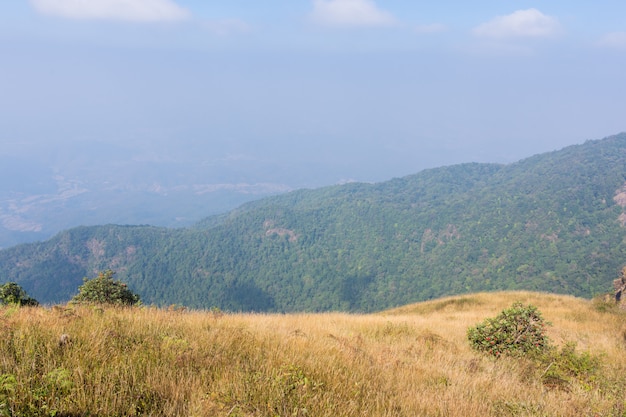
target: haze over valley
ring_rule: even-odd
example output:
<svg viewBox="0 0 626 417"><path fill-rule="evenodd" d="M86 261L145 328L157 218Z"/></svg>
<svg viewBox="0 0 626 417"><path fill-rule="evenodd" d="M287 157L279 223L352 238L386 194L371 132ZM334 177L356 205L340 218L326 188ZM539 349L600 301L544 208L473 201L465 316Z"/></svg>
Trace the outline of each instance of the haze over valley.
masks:
<svg viewBox="0 0 626 417"><path fill-rule="evenodd" d="M497 3L468 4L454 1L432 4L363 0L322 0L274 1L255 4L238 0L219 5L191 0L94 0L89 2L32 0L0 4L0 247L44 239L72 226L112 223L183 227L212 214L226 212L244 202L293 190L357 181L371 183L418 173L423 169L469 162L510 163L533 155L624 132L623 110L626 28L623 21L626 5L617 1L604 2L602 8L553 0L523 7Z"/></svg>

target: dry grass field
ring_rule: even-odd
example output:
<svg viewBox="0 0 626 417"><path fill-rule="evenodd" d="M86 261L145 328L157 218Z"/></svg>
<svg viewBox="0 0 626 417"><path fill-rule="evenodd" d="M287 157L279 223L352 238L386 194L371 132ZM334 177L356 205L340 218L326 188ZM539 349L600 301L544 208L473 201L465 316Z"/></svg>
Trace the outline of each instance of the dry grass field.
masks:
<svg viewBox="0 0 626 417"><path fill-rule="evenodd" d="M557 295L521 292L505 292L460 296L416 304L376 314L356 315L335 313L275 315L168 310L147 307L123 309L63 306L31 308L0 307L0 416L313 416L460 416L626 416L626 314L586 300ZM550 380L545 378L551 367L529 359L494 358L472 350L467 340L467 329L511 306L516 301L535 305L552 325L547 332L555 346L576 342L576 353L587 362L572 367L581 371Z"/></svg>

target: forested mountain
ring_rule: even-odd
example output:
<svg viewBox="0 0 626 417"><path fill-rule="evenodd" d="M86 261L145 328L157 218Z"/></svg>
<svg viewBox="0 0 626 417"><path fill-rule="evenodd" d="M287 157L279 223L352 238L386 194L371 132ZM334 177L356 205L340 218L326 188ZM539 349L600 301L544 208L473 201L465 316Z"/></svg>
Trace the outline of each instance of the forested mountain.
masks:
<svg viewBox="0 0 626 417"><path fill-rule="evenodd" d="M94 276L98 270L110 268L149 304L179 304L196 308L216 307L237 311L316 311L329 310L370 311L446 295L487 290L520 289L548 291L588 297L607 290L626 259L626 134L622 134L532 157L509 165L471 163L422 171L418 174L375 184L354 183L312 190L302 190L256 201L224 215L207 218L192 228L170 229L147 226L114 226L82 227L63 232L46 242L22 245L0 251L0 281L16 281L41 302L57 302L69 299L85 276Z"/></svg>

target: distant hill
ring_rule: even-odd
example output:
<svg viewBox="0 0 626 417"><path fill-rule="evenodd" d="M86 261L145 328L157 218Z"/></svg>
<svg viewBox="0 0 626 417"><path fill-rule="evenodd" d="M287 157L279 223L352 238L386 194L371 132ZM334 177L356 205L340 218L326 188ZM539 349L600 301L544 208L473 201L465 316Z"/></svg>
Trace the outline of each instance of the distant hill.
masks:
<svg viewBox="0 0 626 417"><path fill-rule="evenodd" d="M224 157L225 149L207 148L176 142L176 147L170 144L127 140L122 143L91 143L69 142L27 147L21 151L2 148L0 156L0 249L24 243L48 239L60 231L80 225L119 224L149 224L167 227L186 227L206 216L230 210L246 202L292 190L292 185L285 184L280 177L270 175L268 167L259 162Z"/></svg>
<svg viewBox="0 0 626 417"><path fill-rule="evenodd" d="M531 157L509 165L468 163L423 171L417 174L377 184L354 183L311 190L301 190L248 203L224 215L209 217L191 228L170 229L147 226L101 226L70 229L45 242L21 245L0 251L0 281L17 281L35 298L43 302L57 302L69 299L85 276L94 276L98 270L111 268L150 304L179 304L196 308L218 307L229 311L372 311L453 294L498 290L522 290L545 291L588 297L607 290L626 259L626 133Z"/></svg>

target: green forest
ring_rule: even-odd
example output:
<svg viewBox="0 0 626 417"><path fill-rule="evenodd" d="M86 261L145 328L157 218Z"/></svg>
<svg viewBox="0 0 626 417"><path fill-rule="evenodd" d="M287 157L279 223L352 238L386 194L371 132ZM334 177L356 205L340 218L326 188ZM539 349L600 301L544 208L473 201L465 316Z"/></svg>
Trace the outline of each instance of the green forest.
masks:
<svg viewBox="0 0 626 417"><path fill-rule="evenodd" d="M171 229L148 226L109 225L77 228L60 233L48 241L17 246L0 251L0 282L16 282L41 303L62 303L74 296L84 277L92 277L104 270L111 270L147 303L162 306L175 304L193 308L219 308L226 311L310 312L334 310L368 312L443 296L481 291L512 290L542 291L590 297L609 290L626 258L626 133L531 157L509 165L470 163L425 170L414 175L374 184L353 183L310 190L301 190L252 202L226 214L206 218L190 228Z"/></svg>

